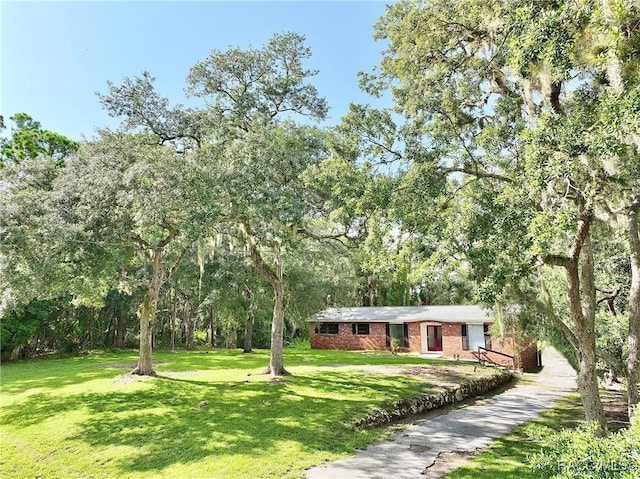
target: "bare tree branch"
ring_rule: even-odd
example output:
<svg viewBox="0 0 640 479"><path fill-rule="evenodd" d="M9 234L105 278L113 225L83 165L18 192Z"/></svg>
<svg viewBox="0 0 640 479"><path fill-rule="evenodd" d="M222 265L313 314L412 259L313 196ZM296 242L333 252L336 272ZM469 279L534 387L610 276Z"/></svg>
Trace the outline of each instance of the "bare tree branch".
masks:
<svg viewBox="0 0 640 479"><path fill-rule="evenodd" d="M613 316L617 316L616 309L615 311L614 301L618 296L621 291L621 287L619 286L613 291L609 291L601 289L596 287L596 291L603 293L607 295L597 301L596 304L599 305L604 302L606 302L609 310Z"/></svg>

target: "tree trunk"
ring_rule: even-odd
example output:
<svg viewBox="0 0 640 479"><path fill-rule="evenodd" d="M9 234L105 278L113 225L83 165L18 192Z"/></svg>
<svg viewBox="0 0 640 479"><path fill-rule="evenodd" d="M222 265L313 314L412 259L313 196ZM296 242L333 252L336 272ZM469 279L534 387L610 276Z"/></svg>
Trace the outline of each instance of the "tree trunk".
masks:
<svg viewBox="0 0 640 479"><path fill-rule="evenodd" d="M115 345L115 334L116 336L115 327L117 324L117 320L114 309L110 308L108 312L105 312L105 317L109 317L109 321L106 330L105 329L103 344L106 347Z"/></svg>
<svg viewBox="0 0 640 479"><path fill-rule="evenodd" d="M175 350L175 334L176 306L177 294L175 290L176 289L172 289L171 299L171 303L170 330L170 347L172 352L176 351Z"/></svg>
<svg viewBox="0 0 640 479"><path fill-rule="evenodd" d="M253 295L251 290L247 283L243 284L244 288L244 295L246 298L248 303L246 316L244 338L243 352L248 353L252 352L252 342L253 324L254 320L253 315Z"/></svg>
<svg viewBox="0 0 640 479"><path fill-rule="evenodd" d="M185 296L185 301L183 311L183 321L185 325L185 341L187 349L194 349L194 341L195 319L190 315L189 306L189 302Z"/></svg>
<svg viewBox="0 0 640 479"><path fill-rule="evenodd" d="M248 353L252 352L252 342L253 324L254 320L253 315L250 310L247 314L245 325L245 333L243 349L243 353Z"/></svg>
<svg viewBox="0 0 640 479"><path fill-rule="evenodd" d="M147 242L138 237L137 241L145 255L151 252L152 266L151 278L148 284L148 288L139 310L140 322L140 334L139 359L137 367L133 370L131 374L148 375L155 375L152 365L152 336L160 289L164 281L168 279L177 268L186 254L187 248L183 249L173 265L169 268L163 268L162 259L164 249L175 237L179 235L179 231L169 224L163 221L162 227L168 230L168 235L151 248Z"/></svg>
<svg viewBox="0 0 640 479"><path fill-rule="evenodd" d="M585 328L577 331L577 335L582 348L577 353L579 364L579 369L577 377L577 384L585 412L585 418L588 423L593 423L597 425L599 435L603 436L606 435L606 421L603 406L599 394L599 387L596 366L597 366L595 350L595 333Z"/></svg>
<svg viewBox="0 0 640 479"><path fill-rule="evenodd" d="M567 301L575 333L566 333L569 340L575 338L574 346L579 366L577 378L577 386L584 406L586 422L597 425L597 433L602 436L606 435L607 427L604 411L599 394L599 387L597 373L595 319L596 301L594 263L590 239L590 225L594 215L589 211L583 211L580 218L569 256L550 256L545 258L545 263L552 265L564 267L567 284Z"/></svg>
<svg viewBox="0 0 640 479"><path fill-rule="evenodd" d="M273 376L285 375L289 373L284 368L283 354L284 340L284 315L285 311L284 296L284 290L282 282L278 281L273 285L274 293L274 304L271 339L271 353L269 366L266 370Z"/></svg>
<svg viewBox="0 0 640 479"><path fill-rule="evenodd" d="M162 282L162 275L161 262L162 248L154 248L152 251L152 258L153 262L152 275L147 291L144 297L139 311L140 321L140 334L139 355L138 366L130 373L141 375L155 375L152 364L152 345L153 323L155 316L159 294L159 290Z"/></svg>
<svg viewBox="0 0 640 479"><path fill-rule="evenodd" d="M210 329L211 343L211 347L214 348L216 347L216 338L215 317L215 309L213 305L212 304L210 311Z"/></svg>
<svg viewBox="0 0 640 479"><path fill-rule="evenodd" d="M150 286L144 298L139 312L140 320L139 360L136 368L130 373L142 375L155 375L152 365L152 323L156 304L153 297L155 293Z"/></svg>
<svg viewBox="0 0 640 479"><path fill-rule="evenodd" d="M256 269L270 284L274 291L274 306L272 323L271 342L271 352L269 366L265 369L264 374L269 374L273 377L289 374L284 367L283 355L284 337L283 339L285 306L284 299L284 278L283 267L280 248L280 244L276 242L274 249L274 258L275 268L266 265L256 245L255 237L253 235L250 226L246 221L241 224L244 230L243 240L254 265Z"/></svg>
<svg viewBox="0 0 640 479"><path fill-rule="evenodd" d="M376 295L377 285L377 281L373 275L369 275L367 278L367 290L363 298L363 306L376 306L377 300Z"/></svg>
<svg viewBox="0 0 640 479"><path fill-rule="evenodd" d="M573 277L569 279L569 302L580 346L578 353L579 367L577 383L585 411L585 418L587 422L597 424L599 435L606 436L607 426L603 407L599 393L599 386L597 372L596 341L595 321L596 299L594 264L593 253L590 240L590 236L586 234L579 254L580 272L578 278L578 271L571 268L567 272Z"/></svg>
<svg viewBox="0 0 640 479"><path fill-rule="evenodd" d="M627 386L628 414L632 424L636 419L636 415L640 399L638 389L640 381L640 269L640 240L638 224L638 214L640 210L640 192L634 196L629 213L628 228L630 251L631 273L631 284L629 298L629 328L628 343L629 353L627 367Z"/></svg>
<svg viewBox="0 0 640 479"><path fill-rule="evenodd" d="M237 346L237 335L234 329L229 328L225 332L225 348L228 349L235 349Z"/></svg>
<svg viewBox="0 0 640 479"><path fill-rule="evenodd" d="M120 313L116 318L116 323L114 341L114 347L122 349L125 347L125 343L126 325L122 309L121 308Z"/></svg>

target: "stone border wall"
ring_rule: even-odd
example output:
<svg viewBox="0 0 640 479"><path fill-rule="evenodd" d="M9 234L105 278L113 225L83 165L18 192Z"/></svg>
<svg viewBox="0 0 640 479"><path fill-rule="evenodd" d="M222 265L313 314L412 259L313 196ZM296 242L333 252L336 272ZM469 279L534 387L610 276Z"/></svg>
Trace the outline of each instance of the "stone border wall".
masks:
<svg viewBox="0 0 640 479"><path fill-rule="evenodd" d="M382 409L376 408L363 418L357 420L354 424L358 428L378 426L419 414L448 405L457 403L476 396L481 395L498 388L511 382L516 378L512 373L499 373L491 376L466 380L454 387L449 387L440 392L428 394L418 394L396 401Z"/></svg>

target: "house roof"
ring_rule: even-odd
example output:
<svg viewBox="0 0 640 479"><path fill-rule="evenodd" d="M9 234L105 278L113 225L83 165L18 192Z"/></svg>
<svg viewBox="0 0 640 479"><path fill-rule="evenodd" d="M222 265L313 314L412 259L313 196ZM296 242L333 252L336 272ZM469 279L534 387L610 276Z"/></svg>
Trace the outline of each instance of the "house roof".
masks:
<svg viewBox="0 0 640 479"><path fill-rule="evenodd" d="M487 310L477 305L439 305L435 306L412 306L390 307L361 307L329 308L310 317L307 322L381 322L398 323L428 321L445 322L484 323L493 322Z"/></svg>

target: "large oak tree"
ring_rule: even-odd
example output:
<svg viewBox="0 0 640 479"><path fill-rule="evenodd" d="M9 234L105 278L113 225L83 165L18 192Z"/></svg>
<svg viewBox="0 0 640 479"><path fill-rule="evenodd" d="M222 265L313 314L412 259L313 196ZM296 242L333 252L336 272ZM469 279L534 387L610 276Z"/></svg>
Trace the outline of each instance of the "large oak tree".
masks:
<svg viewBox="0 0 640 479"><path fill-rule="evenodd" d="M632 261L637 261L638 123L639 11L632 3L613 1L539 2L519 1L405 1L391 5L376 26L376 37L388 41L379 69L362 77L362 85L374 95L390 89L397 113L403 117L402 143L394 153L409 171L416 170L431 178L448 178L448 184L427 192L440 200L433 205L447 212L457 203L465 226L458 239L481 282L481 296L489 302L518 300L554 321L572 346L579 366L578 385L588 421L597 424L602 433L606 428L596 375L595 320L597 297L593 231L597 224L613 222L617 212L629 212L629 245ZM629 301L630 324L629 345L630 411L637 402L638 300L636 272ZM564 291L567 316L543 286L545 268L558 268L564 272ZM380 133L372 135L369 123L351 120L373 144L389 146Z"/></svg>
<svg viewBox="0 0 640 479"><path fill-rule="evenodd" d="M215 183L208 181L191 154L179 154L174 147L160 145L152 135L102 132L99 138L84 143L78 152L65 158L65 167L59 168L53 158L26 159L4 169L3 203L13 205L2 215L3 252L3 276L9 278L13 289L44 299L70 293L78 303L100 304L109 290L116 288L132 290L140 287L145 292L139 309L140 325L140 357L134 373L153 374L151 355L151 338L160 288L176 269L187 250L199 235L199 226L206 224L203 218L215 215L215 205L202 200L201 194L209 195Z"/></svg>
<svg viewBox="0 0 640 479"><path fill-rule="evenodd" d="M224 207L220 223L225 227L239 232L257 272L267 280L274 290L271 361L267 369L273 376L285 373L282 357L284 309L284 281L283 247L286 237L304 213L305 196L300 175L309 163L317 160L322 153L318 135L310 130L296 125L293 121L303 117L319 120L325 118L327 103L307 80L317 72L305 68L303 63L311 55L302 36L294 33L275 34L262 48L231 48L223 52L215 50L206 58L193 66L187 78L189 95L204 100L204 105L187 108L181 106L169 107L169 101L154 90L152 77L147 73L135 79L127 79L120 85L110 84L108 93L100 99L111 115L125 117L125 127L141 128L157 136L161 143L174 143L187 150L193 150L203 164L220 174L221 196L208 199Z"/></svg>

